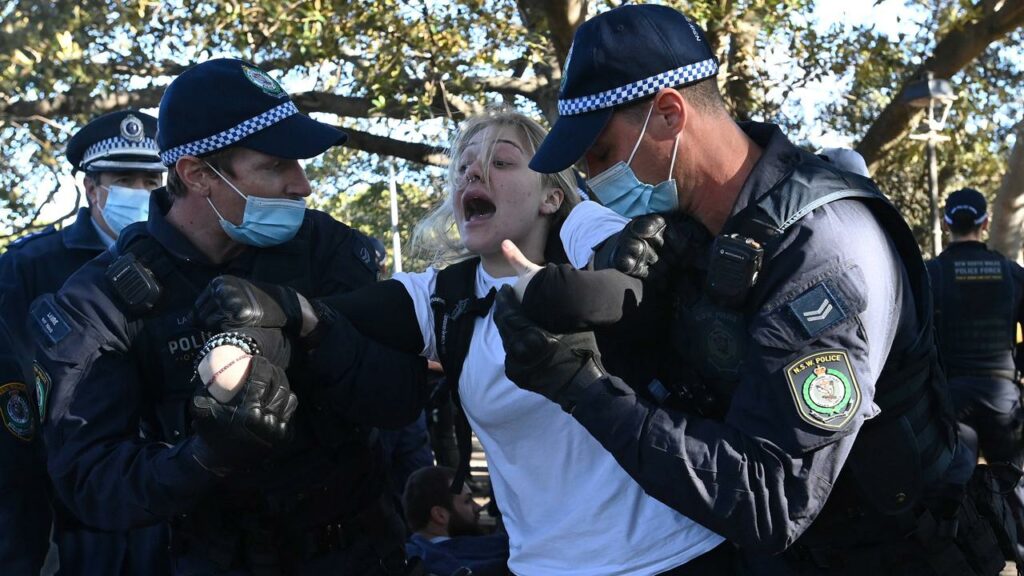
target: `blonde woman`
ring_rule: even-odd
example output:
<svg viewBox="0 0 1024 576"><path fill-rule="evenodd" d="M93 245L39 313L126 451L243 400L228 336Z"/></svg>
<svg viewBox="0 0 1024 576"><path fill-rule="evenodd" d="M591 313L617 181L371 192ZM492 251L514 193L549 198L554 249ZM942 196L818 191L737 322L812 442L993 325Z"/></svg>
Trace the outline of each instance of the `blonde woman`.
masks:
<svg viewBox="0 0 1024 576"><path fill-rule="evenodd" d="M485 449L494 490L510 540L510 571L525 575L588 576L690 574L697 565L683 565L717 547L723 539L645 494L617 463L573 418L539 395L523 391L504 376L504 351L486 295L516 280L516 272L502 251L503 240L511 240L532 262L566 261L558 236L559 225L579 199L572 170L546 176L529 170L528 163L547 132L531 119L515 112L495 112L465 121L452 147L445 202L418 227L417 240L441 261L458 261L476 309L464 314L452 314L453 302L440 303L437 294L438 277L447 273L434 268L418 273L399 273L389 280L333 300L330 304L364 334L386 344L444 362L446 351L439 345L438 334L450 335L455 329L435 329L435 318L471 318L472 332L462 366L445 366L450 378L456 371L458 396L469 422ZM313 358L323 379L343 373L331 365L346 343L332 329ZM397 393L382 382L372 395L379 397ZM453 226L458 232L458 240L448 235Z"/></svg>

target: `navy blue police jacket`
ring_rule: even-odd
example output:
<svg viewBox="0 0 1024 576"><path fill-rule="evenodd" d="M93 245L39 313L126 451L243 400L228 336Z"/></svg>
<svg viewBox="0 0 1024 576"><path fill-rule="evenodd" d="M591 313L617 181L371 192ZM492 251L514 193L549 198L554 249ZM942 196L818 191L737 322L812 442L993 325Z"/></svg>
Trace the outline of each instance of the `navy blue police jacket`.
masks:
<svg viewBox="0 0 1024 576"><path fill-rule="evenodd" d="M890 354L910 347L920 328L907 273L893 240L865 202L843 198L818 207L791 226L767 257L767 263L744 306L746 322L741 337L745 351L735 388L723 420L707 418L690 411L667 409L645 400L616 376L602 378L584 390L572 413L648 493L749 551L776 553L792 545L821 513L864 423L881 412L875 403L876 385ZM743 187L732 210L732 217L786 179L804 177L792 168L804 152L799 150L773 125L746 123L743 130L763 148L763 153Z"/></svg>
<svg viewBox="0 0 1024 576"><path fill-rule="evenodd" d="M194 357L209 334L193 326L190 316L196 297L211 279L223 273L290 286L312 300L375 282L377 271L366 237L321 212L309 210L295 239L272 248L250 249L229 263L215 266L166 219L171 200L164 190L153 193L149 222L133 224L123 231L116 246L80 269L57 294L37 300L32 309L38 349L37 360L52 383L44 424L48 470L59 498L85 523L106 530L120 530L157 523L189 512L200 502L224 503L239 499L265 515L285 514L302 527L323 525L356 507L380 492L383 481L354 463L337 462L337 447L361 443L359 439L347 442L355 427L379 425L399 426L414 420L422 405L416 390L426 374L423 360L412 355L398 354L360 338L354 331L334 355L347 377L326 390L299 368L289 368L289 382L300 402L292 422L294 437L260 466L222 482L192 457L197 448L187 417L187 405L194 392ZM130 312L104 274L119 253L146 237L160 246L167 272L157 277L164 290L154 311L142 314ZM379 381L407 383L407 406L389 400L386 406L368 391ZM341 493L328 506L306 494ZM235 492L248 495L238 499L230 497Z"/></svg>
<svg viewBox="0 0 1024 576"><path fill-rule="evenodd" d="M4 322L0 319L0 415L3 425L0 435L0 492L3 496L3 503L0 507L0 563L4 574L15 576L38 575L48 550L50 525L49 505L45 489L46 481L37 411L30 392L32 381L23 361L16 353L12 335Z"/></svg>
<svg viewBox="0 0 1024 576"><path fill-rule="evenodd" d="M31 336L27 322L29 306L35 298L43 294L56 292L70 275L106 249L93 222L88 208L79 208L75 222L59 230L52 226L14 241L0 259L0 312L8 324L16 345L26 353L30 353Z"/></svg>

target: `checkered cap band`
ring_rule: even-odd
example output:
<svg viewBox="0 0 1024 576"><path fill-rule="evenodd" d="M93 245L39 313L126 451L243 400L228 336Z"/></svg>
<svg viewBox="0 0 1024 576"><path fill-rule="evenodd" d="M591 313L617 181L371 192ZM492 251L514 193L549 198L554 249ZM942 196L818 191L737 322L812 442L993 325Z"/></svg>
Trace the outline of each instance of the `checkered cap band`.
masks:
<svg viewBox="0 0 1024 576"><path fill-rule="evenodd" d="M694 63L634 82L624 86L596 94L558 101L558 110L560 115L565 116L577 115L618 105L654 94L662 88L680 86L701 80L717 73L718 65L715 59L711 58Z"/></svg>
<svg viewBox="0 0 1024 576"><path fill-rule="evenodd" d="M165 165L171 166L180 158L185 155L200 156L229 146L294 114L298 113L296 106L290 100L284 103L217 134L194 142L184 144L160 153L160 158Z"/></svg>
<svg viewBox="0 0 1024 576"><path fill-rule="evenodd" d="M98 159L122 155L149 156L156 158L158 154L158 146L153 138L145 138L139 142L133 142L118 136L97 142L86 149L80 165L85 166Z"/></svg>

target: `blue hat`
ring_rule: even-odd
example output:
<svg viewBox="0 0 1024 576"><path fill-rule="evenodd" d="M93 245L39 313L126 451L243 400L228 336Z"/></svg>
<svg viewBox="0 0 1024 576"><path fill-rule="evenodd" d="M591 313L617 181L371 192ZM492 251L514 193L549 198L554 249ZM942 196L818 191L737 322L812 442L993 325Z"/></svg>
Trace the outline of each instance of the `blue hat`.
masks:
<svg viewBox="0 0 1024 576"><path fill-rule="evenodd" d="M683 14L670 7L646 4L630 4L605 12L582 24L577 30L564 67L558 102L559 119L530 162L530 168L540 173L554 173L569 167L580 159L596 139L613 114L614 107L653 95L663 88L686 86L714 76L718 70L718 63L701 29Z"/></svg>
<svg viewBox="0 0 1024 576"><path fill-rule="evenodd" d="M94 119L72 136L67 145L66 156L75 171L112 172L138 171L161 172L167 171L160 162L156 141L157 119L132 108L105 114Z"/></svg>
<svg viewBox="0 0 1024 576"><path fill-rule="evenodd" d="M964 224L980 225L988 218L986 200L980 192L972 188L963 188L950 194L947 198L944 211L944 219L947 224L959 223Z"/></svg>
<svg viewBox="0 0 1024 576"><path fill-rule="evenodd" d="M247 62L236 59L214 59L191 67L171 82L161 99L157 139L163 164L170 166L183 156L189 155L201 157L231 146L241 146L281 158L300 159L317 156L333 146L343 143L347 137L343 132L327 124L316 121L300 113L283 88L265 72Z"/></svg>

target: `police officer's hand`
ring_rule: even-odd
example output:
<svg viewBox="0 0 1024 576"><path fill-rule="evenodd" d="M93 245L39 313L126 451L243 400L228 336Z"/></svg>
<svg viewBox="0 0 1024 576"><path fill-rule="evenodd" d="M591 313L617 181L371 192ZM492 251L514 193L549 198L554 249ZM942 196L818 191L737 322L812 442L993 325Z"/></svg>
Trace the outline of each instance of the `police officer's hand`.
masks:
<svg viewBox="0 0 1024 576"><path fill-rule="evenodd" d="M198 441L195 457L206 468L220 475L255 465L265 458L274 447L286 441L290 434L289 422L297 406L297 399L290 389L287 377L283 370L262 357L253 356L248 375L241 389L229 402L221 403L213 397L204 383L200 383L189 407L193 429Z"/></svg>
<svg viewBox="0 0 1024 576"><path fill-rule="evenodd" d="M607 240L595 254L595 268L614 268L633 277L645 279L654 286L666 288L670 279L691 266L700 255L705 252L711 240L711 235L703 225L692 217L681 212L650 214L637 217L630 221L620 234Z"/></svg>
<svg viewBox="0 0 1024 576"><path fill-rule="evenodd" d="M273 284L251 281L224 274L213 279L198 297L193 314L198 324L211 329L222 330L233 330L244 327L280 328L291 334L298 335L302 327L302 310L297 292L291 288Z"/></svg>
<svg viewBox="0 0 1024 576"><path fill-rule="evenodd" d="M511 286L503 286L496 296L494 319L502 338L506 354L505 371L508 378L522 388L543 395L557 403L567 412L571 412L579 397L579 392L605 375L593 333L582 332L560 335L551 334L534 323L522 311L521 304Z"/></svg>
<svg viewBox="0 0 1024 576"><path fill-rule="evenodd" d="M292 341L281 329L274 328L244 327L233 331L253 339L259 347L259 354L281 369L286 370L291 366L292 356L294 348Z"/></svg>

